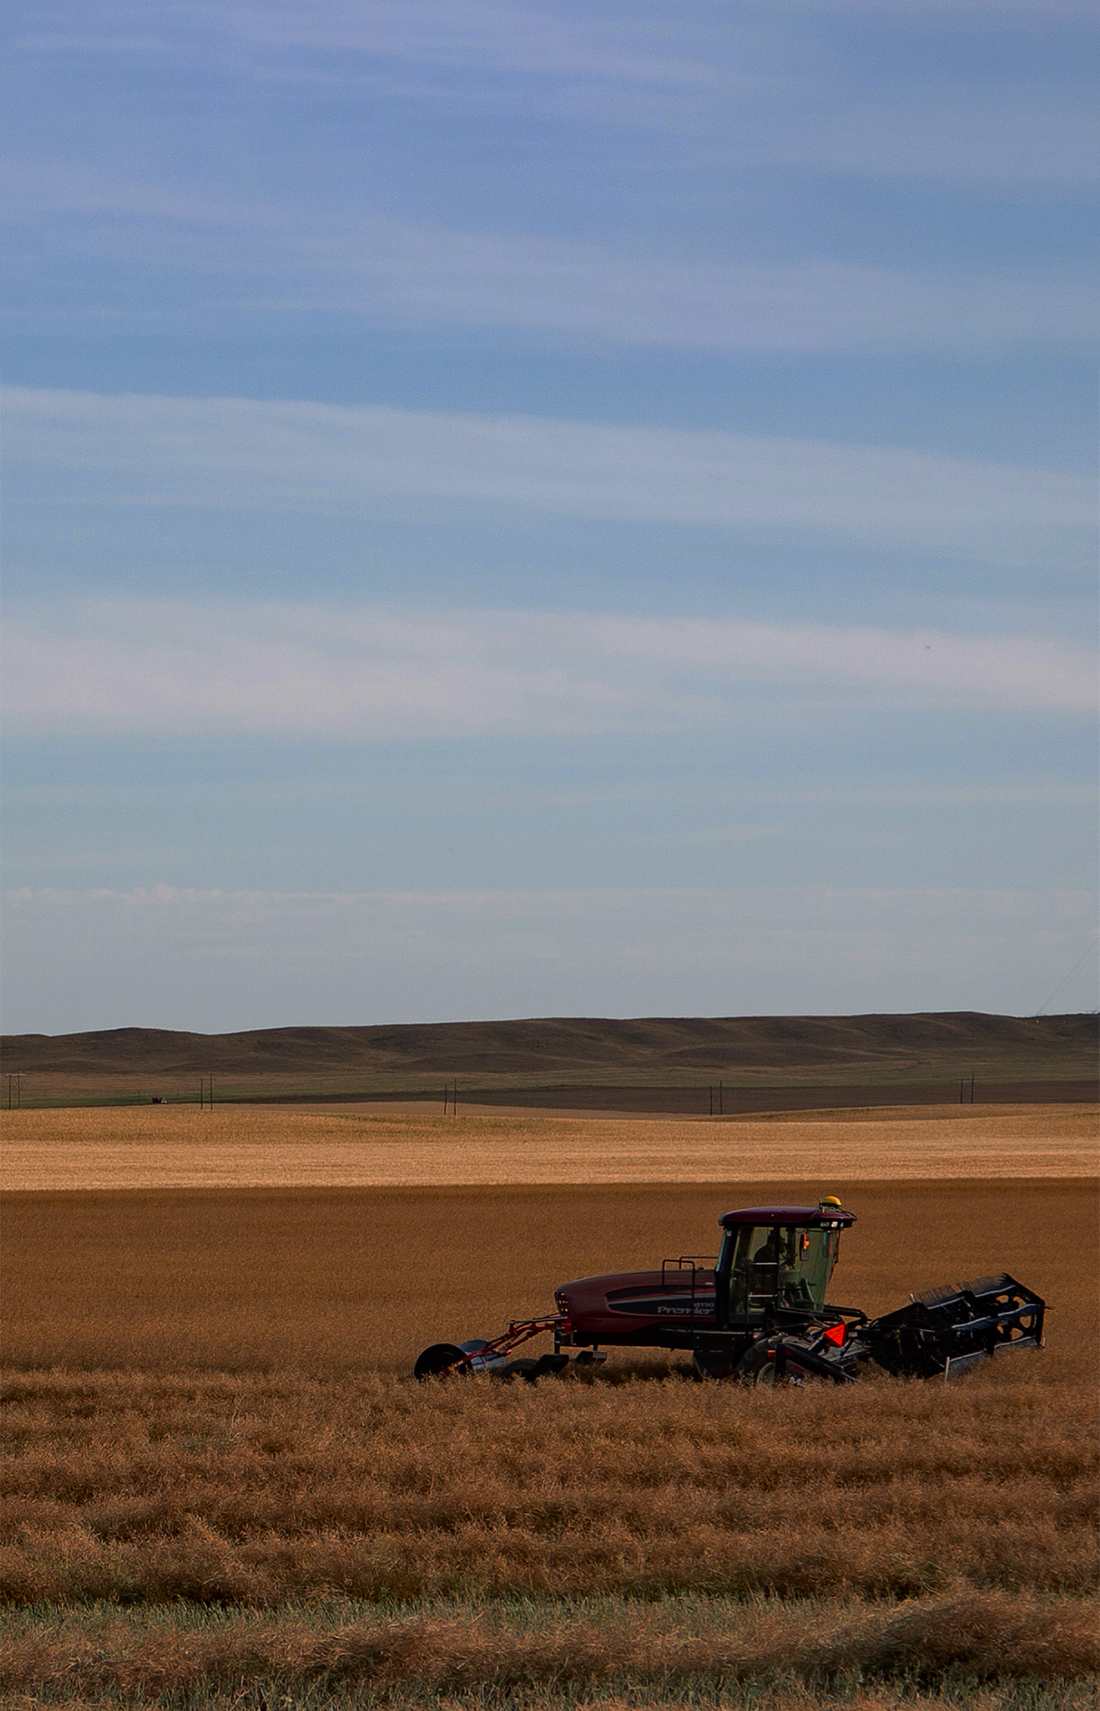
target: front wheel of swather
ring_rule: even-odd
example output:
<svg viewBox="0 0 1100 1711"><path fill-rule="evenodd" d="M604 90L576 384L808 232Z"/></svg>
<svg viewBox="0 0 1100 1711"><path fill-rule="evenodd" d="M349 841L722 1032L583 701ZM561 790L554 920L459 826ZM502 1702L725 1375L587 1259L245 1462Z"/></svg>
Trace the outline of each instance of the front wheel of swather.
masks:
<svg viewBox="0 0 1100 1711"><path fill-rule="evenodd" d="M535 1358L522 1357L506 1363L499 1375L504 1382L513 1382L518 1380L532 1384L536 1383L539 1375L540 1361Z"/></svg>
<svg viewBox="0 0 1100 1711"><path fill-rule="evenodd" d="M692 1352L692 1374L698 1381L725 1379L730 1373L732 1364L729 1353L722 1349L698 1349Z"/></svg>
<svg viewBox="0 0 1100 1711"><path fill-rule="evenodd" d="M773 1344L763 1344L750 1350L739 1368L739 1374L760 1385L772 1387L779 1385L801 1387L807 1384L820 1384L828 1381L818 1373L810 1372L785 1370L781 1376L777 1376ZM796 1365L799 1348L809 1350L810 1345L805 1339L786 1336L782 1340Z"/></svg>
<svg viewBox="0 0 1100 1711"><path fill-rule="evenodd" d="M419 1355L414 1367L414 1378L421 1380L448 1375L456 1365L464 1360L464 1351L456 1345L440 1343L428 1347ZM462 1371L469 1370L463 1366Z"/></svg>
<svg viewBox="0 0 1100 1711"><path fill-rule="evenodd" d="M801 1377L788 1372L779 1377L776 1372L774 1361L767 1361L755 1373L753 1382L758 1385L771 1388L783 1385L801 1387L803 1381Z"/></svg>
<svg viewBox="0 0 1100 1711"><path fill-rule="evenodd" d="M737 1377L745 1382L772 1386L776 1383L774 1357L774 1344L762 1339L748 1350L737 1367ZM796 1381L785 1377L780 1382L787 1383Z"/></svg>

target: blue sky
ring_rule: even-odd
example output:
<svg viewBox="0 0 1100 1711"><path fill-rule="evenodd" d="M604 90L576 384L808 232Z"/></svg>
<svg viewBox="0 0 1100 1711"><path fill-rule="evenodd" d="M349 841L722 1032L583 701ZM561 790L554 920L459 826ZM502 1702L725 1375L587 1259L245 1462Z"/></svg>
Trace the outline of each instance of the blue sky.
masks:
<svg viewBox="0 0 1100 1711"><path fill-rule="evenodd" d="M1078 0L693 0L677 6L273 0L83 5L44 0L7 10L5 374L5 1030L52 1032L139 1024L200 1029L557 1014L720 1014L1097 1007L1095 859L1095 18Z"/></svg>

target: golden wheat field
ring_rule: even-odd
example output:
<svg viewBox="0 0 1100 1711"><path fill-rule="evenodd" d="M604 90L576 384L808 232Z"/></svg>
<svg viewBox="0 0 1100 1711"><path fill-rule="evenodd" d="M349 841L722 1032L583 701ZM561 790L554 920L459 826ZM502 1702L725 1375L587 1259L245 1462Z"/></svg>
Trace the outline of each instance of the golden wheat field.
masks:
<svg viewBox="0 0 1100 1711"><path fill-rule="evenodd" d="M812 1202L836 1186L828 1176L807 1181L462 1188L182 1190L13 1194L5 1197L3 1327L8 1364L170 1371L184 1367L222 1370L295 1369L317 1374L408 1372L419 1349L432 1341L492 1335L510 1320L552 1311L554 1286L577 1276L650 1266L667 1257L716 1251L719 1214L738 1205ZM952 1181L850 1184L842 1192L858 1221L844 1239L832 1297L876 1313L904 1303L910 1291L1007 1268L1050 1300L1050 1352L1091 1362L1096 1328L1096 1186L1088 1181Z"/></svg>
<svg viewBox="0 0 1100 1711"><path fill-rule="evenodd" d="M764 1118L619 1121L586 1117L403 1113L377 1114L377 1108L298 1110L240 1107L204 1111L182 1106L17 1111L5 1114L2 1183L6 1189L310 1186L726 1181L733 1178L806 1177L823 1171L842 1181L876 1178L1077 1176L1092 1173L1097 1163L1097 1107L1070 1105L898 1107L869 1119L867 1111Z"/></svg>
<svg viewBox="0 0 1100 1711"><path fill-rule="evenodd" d="M874 1117L680 1123L365 1114L141 1109L12 1113L6 1178L28 1185L3 1197L6 1631L0 1652L4 1708L157 1706L163 1711L432 1707L432 1711L727 1706L744 1710L1081 1711L1095 1703L1097 1214L1089 1108L927 1111ZM879 1312L928 1285L1007 1267L1049 1299L1047 1346L945 1384L874 1379L839 1392L692 1383L682 1357L621 1351L597 1374L517 1387L482 1378L417 1386L407 1373L426 1342L492 1334L511 1318L550 1310L555 1283L716 1248L718 1215L739 1204L811 1201L836 1190L854 1212L831 1297Z"/></svg>

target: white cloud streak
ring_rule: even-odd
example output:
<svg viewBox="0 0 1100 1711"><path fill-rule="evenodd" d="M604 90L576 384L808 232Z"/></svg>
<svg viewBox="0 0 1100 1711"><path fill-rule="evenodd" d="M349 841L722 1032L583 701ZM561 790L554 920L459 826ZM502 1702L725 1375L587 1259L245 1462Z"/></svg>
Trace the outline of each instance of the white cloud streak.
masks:
<svg viewBox="0 0 1100 1711"><path fill-rule="evenodd" d="M791 532L944 553L1005 565L1065 567L1093 546L1095 495L1087 478L898 449L703 431L608 426L523 416L479 416L297 402L121 396L11 388L5 396L8 491L45 504L76 502L359 514L453 515L455 505L485 510Z"/></svg>
<svg viewBox="0 0 1100 1711"><path fill-rule="evenodd" d="M5 200L17 232L46 228L51 250L138 267L181 270L217 312L341 312L381 324L508 327L589 342L724 351L993 348L1030 341L1089 341L1095 332L1095 294L1085 279L1047 269L1002 275L942 269L891 269L810 257L781 263L711 261L624 251L556 238L451 229L361 209L318 211L204 195L169 185L114 180L83 167L10 162ZM883 163L906 144L885 113L868 112L855 131L826 124L814 146L815 159L846 168L867 151L862 133L886 135L873 157ZM972 162L1004 154L995 134L970 110L962 136L943 111L926 117L931 147ZM746 142L740 153L748 166L791 157L792 139L786 131L772 143ZM1033 166L1050 144L1043 110L1036 110ZM136 305L128 293L124 313L132 319ZM1091 158L1081 138L1074 158Z"/></svg>
<svg viewBox="0 0 1100 1711"><path fill-rule="evenodd" d="M46 607L10 618L5 631L4 695L8 728L16 733L271 734L363 740L490 735L565 735L728 728L765 702L811 717L836 704L886 708L1012 709L1089 715L1095 704L1095 664L1087 650L1049 641L807 626L518 612L395 612L303 606L115 602Z"/></svg>
<svg viewBox="0 0 1100 1711"><path fill-rule="evenodd" d="M159 908L181 910L213 905L240 911L242 920L251 912L295 910L337 913L344 910L406 908L426 912L462 909L473 915L483 912L515 922L537 909L579 916L592 908L613 909L644 919L647 904L661 904L670 912L712 908L742 910L768 899L773 909L784 904L810 912L853 906L862 912L904 910L915 917L962 920L976 907L1007 920L1028 916L1040 901L1058 923L1078 922L1095 894L1082 889L979 889L963 887L855 887L812 885L777 887L571 887L528 889L427 889L343 891L189 887L160 882L121 890L105 887L77 889L18 887L2 893L3 905L13 908L76 908L106 906L138 910ZM821 920L818 931L826 933L829 925Z"/></svg>
<svg viewBox="0 0 1100 1711"><path fill-rule="evenodd" d="M803 1L617 9L565 4L527 5L504 0L327 1L323 4L129 5L115 16L65 4L53 6L46 30L39 9L17 46L29 55L97 54L149 63L203 66L237 77L369 90L380 99L479 111L538 112L603 128L663 131L692 139L707 136L711 155L811 170L1006 185L1095 182L1095 108L1084 78L1049 88L1021 73L997 81L960 76L920 85L921 73L896 88L889 107L877 113L865 104L863 80L846 70L847 53L835 44L835 16L863 12L912 50L924 29L991 35L1095 21L1081 0L846 0L828 9Z"/></svg>
<svg viewBox="0 0 1100 1711"><path fill-rule="evenodd" d="M322 0L321 4L268 0L261 4L204 4L191 0L185 9L134 3L112 16L109 11L90 18L85 7L54 4L46 29L40 14L18 40L24 50L110 53L149 57L181 50L188 59L224 59L227 46L233 44L235 68L258 71L277 63L304 80L318 73L317 55L339 55L346 77L362 73L362 60L409 62L443 72L480 76L501 72L589 78L650 85L715 84L725 80L703 50L717 39L713 28L694 29L690 17L598 16L595 10L559 5L528 5L507 0Z"/></svg>
<svg viewBox="0 0 1100 1711"><path fill-rule="evenodd" d="M992 89L961 83L935 82L909 89L892 101L857 94L806 121L786 128L761 124L733 158L870 179L913 179L938 184L1032 188L1063 185L1081 191L1095 183L1098 127L1091 91L1017 83Z"/></svg>
<svg viewBox="0 0 1100 1711"><path fill-rule="evenodd" d="M1031 1014L1088 944L1095 918L1095 894L1081 890L880 889L831 886L316 892L203 889L151 884L128 890L20 890L5 895L5 1030L49 1032L140 1024L211 1031L268 1026L469 1019L473 1016L847 1014L874 1011L974 1009ZM1083 964L1060 999L1069 1010L1095 1005L1095 968Z"/></svg>
<svg viewBox="0 0 1100 1711"><path fill-rule="evenodd" d="M257 48L291 48L308 75L302 52L332 52L398 58L468 70L505 69L606 76L650 82L716 81L720 75L714 63L722 46L770 44L783 36L776 19L820 21L822 9L814 0L726 0L722 3L624 9L557 0L539 5L515 0L244 0L189 0L186 6L165 6L161 0L129 0L125 6L90 9L71 0L26 7L27 26L16 38L20 46L139 53L180 46L183 41L231 40ZM830 14L868 14L902 28L954 23L964 28L1010 29L1096 22L1089 0L832 0Z"/></svg>

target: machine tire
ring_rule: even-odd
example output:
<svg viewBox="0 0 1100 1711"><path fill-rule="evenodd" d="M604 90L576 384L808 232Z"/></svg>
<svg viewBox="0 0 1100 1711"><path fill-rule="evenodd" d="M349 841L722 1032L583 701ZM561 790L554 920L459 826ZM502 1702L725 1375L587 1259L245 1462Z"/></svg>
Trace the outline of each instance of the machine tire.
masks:
<svg viewBox="0 0 1100 1711"><path fill-rule="evenodd" d="M732 1369L731 1357L726 1349L693 1350L692 1361L692 1375L699 1382L722 1380L729 1376Z"/></svg>
<svg viewBox="0 0 1100 1711"><path fill-rule="evenodd" d="M456 1363L463 1359L464 1350L453 1344L439 1343L424 1349L418 1357L414 1367L414 1378L420 1381L447 1376Z"/></svg>
<svg viewBox="0 0 1100 1711"><path fill-rule="evenodd" d="M737 1368L737 1376L747 1382L772 1387L776 1383L774 1363L774 1343L772 1339L761 1339L748 1350ZM784 1379L783 1383L800 1383L800 1380ZM795 1339L786 1338L788 1343Z"/></svg>
<svg viewBox="0 0 1100 1711"><path fill-rule="evenodd" d="M776 1376L774 1361L764 1361L756 1372L753 1379L754 1384L767 1388L774 1388L786 1386L795 1387L802 1387L804 1382L801 1377L785 1374L781 1379Z"/></svg>
<svg viewBox="0 0 1100 1711"><path fill-rule="evenodd" d="M513 1382L517 1380L532 1384L537 1382L539 1362L536 1358L521 1357L513 1361L508 1362L500 1372L499 1377L505 1382Z"/></svg>
<svg viewBox="0 0 1100 1711"><path fill-rule="evenodd" d="M750 1349L739 1369L739 1374L748 1378L754 1383L773 1387L777 1384L798 1387L828 1383L828 1379L818 1373L810 1372L805 1375L786 1374L777 1380L774 1361L770 1354L775 1344L770 1341ZM799 1347L808 1349L810 1345L802 1338L786 1336L781 1339L795 1356Z"/></svg>

